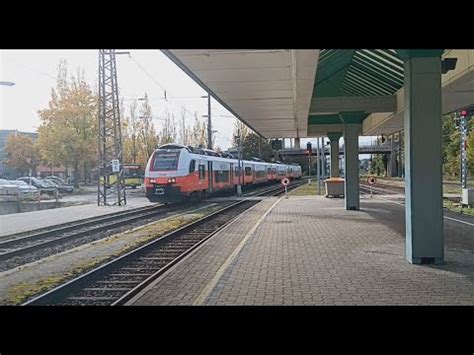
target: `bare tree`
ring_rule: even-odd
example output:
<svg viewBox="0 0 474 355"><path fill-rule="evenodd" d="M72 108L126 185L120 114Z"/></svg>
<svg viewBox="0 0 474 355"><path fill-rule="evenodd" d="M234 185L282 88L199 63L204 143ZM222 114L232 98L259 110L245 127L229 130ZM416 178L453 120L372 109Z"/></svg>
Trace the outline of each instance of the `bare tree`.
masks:
<svg viewBox="0 0 474 355"><path fill-rule="evenodd" d="M180 131L180 140L181 144L186 145L190 144L189 143L189 129L186 123L186 110L184 106L183 105L181 112Z"/></svg>
<svg viewBox="0 0 474 355"><path fill-rule="evenodd" d="M201 146L205 147L207 142L207 133L206 124L199 119L198 117L198 113L194 111L194 123L191 129L189 140L190 145L195 146Z"/></svg>
<svg viewBox="0 0 474 355"><path fill-rule="evenodd" d="M160 145L169 143L173 143L176 141L177 137L176 127L174 114L170 115L168 111L162 127L158 134L158 141Z"/></svg>
<svg viewBox="0 0 474 355"><path fill-rule="evenodd" d="M129 106L129 115L124 119L125 123L123 129L124 156L124 161L129 162L135 163L139 160L140 148L140 122L137 115L137 102L136 100ZM122 108L121 112L125 112Z"/></svg>
<svg viewBox="0 0 474 355"><path fill-rule="evenodd" d="M153 152L158 144L158 141L155 129L152 120L152 112L151 107L149 103L147 94L145 92L145 98L139 110L140 116L138 117L140 121L140 132L139 136L141 143L141 148L143 157L142 160L146 160Z"/></svg>

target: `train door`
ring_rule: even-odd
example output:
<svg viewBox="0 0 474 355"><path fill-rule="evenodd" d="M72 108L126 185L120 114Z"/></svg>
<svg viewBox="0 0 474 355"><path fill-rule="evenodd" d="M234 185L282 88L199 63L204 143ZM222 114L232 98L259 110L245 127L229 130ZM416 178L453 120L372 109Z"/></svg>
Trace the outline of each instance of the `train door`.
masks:
<svg viewBox="0 0 474 355"><path fill-rule="evenodd" d="M212 161L208 161L208 175L209 189L209 193L212 193L213 191L213 174Z"/></svg>
<svg viewBox="0 0 474 355"><path fill-rule="evenodd" d="M199 183L200 189L202 192L203 188L202 186L205 181L205 167L204 163L200 161L198 167Z"/></svg>
<svg viewBox="0 0 474 355"><path fill-rule="evenodd" d="M234 168L232 162L230 165L230 173L229 171L230 179L230 187L233 188L234 186Z"/></svg>

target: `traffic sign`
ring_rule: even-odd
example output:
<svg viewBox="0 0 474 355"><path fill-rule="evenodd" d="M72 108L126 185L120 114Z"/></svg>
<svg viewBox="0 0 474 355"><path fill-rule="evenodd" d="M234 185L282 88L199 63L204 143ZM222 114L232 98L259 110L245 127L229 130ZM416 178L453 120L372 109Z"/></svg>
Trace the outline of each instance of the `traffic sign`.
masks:
<svg viewBox="0 0 474 355"><path fill-rule="evenodd" d="M376 178L372 176L368 178L367 181L369 185L375 185L376 181Z"/></svg>
<svg viewBox="0 0 474 355"><path fill-rule="evenodd" d="M281 183L285 186L287 186L289 183L289 179L287 178L283 178L281 181Z"/></svg>
<svg viewBox="0 0 474 355"><path fill-rule="evenodd" d="M112 172L117 173L115 172L120 172L120 164L118 159L115 159L111 161L112 165Z"/></svg>

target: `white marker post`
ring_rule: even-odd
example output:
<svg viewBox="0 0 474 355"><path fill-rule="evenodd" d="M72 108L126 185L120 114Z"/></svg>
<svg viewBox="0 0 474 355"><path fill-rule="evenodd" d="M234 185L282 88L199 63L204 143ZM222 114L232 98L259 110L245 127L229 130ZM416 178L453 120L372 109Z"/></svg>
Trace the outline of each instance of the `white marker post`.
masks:
<svg viewBox="0 0 474 355"><path fill-rule="evenodd" d="M376 181L375 177L371 176L373 177L369 177L367 180L370 188L369 187L370 193L370 198L372 198L372 187L376 182Z"/></svg>
<svg viewBox="0 0 474 355"><path fill-rule="evenodd" d="M283 184L285 188L285 196L286 200L288 198L287 193L287 186L289 183L289 179L287 178L283 178L281 181L282 185Z"/></svg>

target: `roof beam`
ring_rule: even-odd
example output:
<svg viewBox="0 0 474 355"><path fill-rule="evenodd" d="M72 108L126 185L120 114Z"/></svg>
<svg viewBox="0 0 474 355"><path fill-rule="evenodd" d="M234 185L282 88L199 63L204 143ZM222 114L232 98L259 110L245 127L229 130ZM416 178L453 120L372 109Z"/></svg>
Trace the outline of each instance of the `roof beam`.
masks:
<svg viewBox="0 0 474 355"><path fill-rule="evenodd" d="M368 113L371 112L395 112L397 109L397 99L395 95L388 96L379 96L355 97L351 96L345 97L317 98L312 98L309 115L317 115L329 112L339 112L360 111Z"/></svg>

